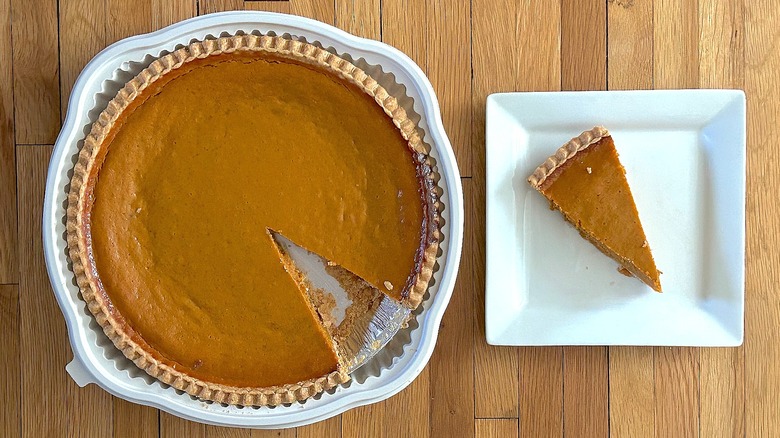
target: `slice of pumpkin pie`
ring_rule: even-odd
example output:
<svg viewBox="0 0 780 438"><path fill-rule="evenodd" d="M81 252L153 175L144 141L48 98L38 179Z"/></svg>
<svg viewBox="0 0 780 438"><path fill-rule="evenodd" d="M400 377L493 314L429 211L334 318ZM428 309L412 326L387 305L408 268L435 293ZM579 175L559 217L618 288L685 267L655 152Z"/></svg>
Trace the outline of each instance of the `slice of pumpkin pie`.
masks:
<svg viewBox="0 0 780 438"><path fill-rule="evenodd" d="M621 264L621 272L627 272L641 280L657 292L661 292L660 273L656 266L640 220L634 200L610 133L603 127L594 127L566 143L535 170L527 181L550 201L551 208L560 211L566 220L574 226L582 236L593 244L602 252Z"/></svg>

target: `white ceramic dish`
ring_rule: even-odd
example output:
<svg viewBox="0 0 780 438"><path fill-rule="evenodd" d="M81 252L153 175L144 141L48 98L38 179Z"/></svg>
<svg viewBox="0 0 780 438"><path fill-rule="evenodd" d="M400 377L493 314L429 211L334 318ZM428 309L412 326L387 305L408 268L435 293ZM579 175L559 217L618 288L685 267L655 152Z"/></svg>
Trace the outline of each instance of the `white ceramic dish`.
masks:
<svg viewBox="0 0 780 438"><path fill-rule="evenodd" d="M495 345L658 345L735 346L743 343L745 216L745 93L735 90L671 90L659 91L534 93L493 94L487 98L487 215L486 330L488 342ZM617 265L584 239L525 181L532 171L566 141L595 125L605 125L612 134L627 175L647 237L660 270L663 294L657 294L638 280L617 273Z"/></svg>
<svg viewBox="0 0 780 438"><path fill-rule="evenodd" d="M132 37L113 44L97 55L85 68L74 85L63 127L55 146L48 173L43 218L43 236L46 262L54 293L63 312L75 358L66 369L79 386L94 383L115 395L130 401L156 407L188 419L214 424L262 428L294 427L326 419L351 408L383 400L400 391L414 380L424 367L432 354L442 316L452 293L460 259L463 230L463 198L458 169L451 146L443 128L437 99L429 82L417 65L401 52L380 42L359 38L317 21L295 16L261 12L230 12L203 16L184 21L153 33ZM94 321L79 296L66 256L64 216L67 187L74 158L90 125L119 87L163 51L171 51L191 41L238 32L287 34L314 42L343 55L350 56L381 83L389 78L402 86L420 120L419 125L425 132L425 140L432 148L431 156L437 161L444 212L443 241L433 284L414 322L386 347L387 356L378 355L356 373L349 384L301 403L271 408L243 408L201 401L149 378L116 350Z"/></svg>

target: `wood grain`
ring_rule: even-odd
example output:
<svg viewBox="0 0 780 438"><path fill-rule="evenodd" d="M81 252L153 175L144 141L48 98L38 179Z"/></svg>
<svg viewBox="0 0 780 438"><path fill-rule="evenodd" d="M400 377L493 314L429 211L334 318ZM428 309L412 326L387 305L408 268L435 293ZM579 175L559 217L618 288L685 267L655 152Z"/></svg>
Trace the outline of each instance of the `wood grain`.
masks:
<svg viewBox="0 0 780 438"><path fill-rule="evenodd" d="M433 0L428 3L427 35L429 39L428 50L428 58L436 60L446 59L446 62L428 62L427 73L439 99L445 128L450 138L462 176L467 177L472 176L471 117L471 34L470 30L471 4L470 0Z"/></svg>
<svg viewBox="0 0 780 438"><path fill-rule="evenodd" d="M159 437L160 433L159 420L160 413L157 409L128 402L119 398L113 398L113 436L116 438L146 438Z"/></svg>
<svg viewBox="0 0 780 438"><path fill-rule="evenodd" d="M17 166L19 209L19 247L21 275L19 289L21 381L21 408L27 414L22 417L22 437L65 436L68 430L68 412L53 416L42 422L36 412L57 412L63 410L62 401L68 397L68 379L64 370L69 355L68 342L63 319L50 288L44 264L41 231L42 204L39 200L43 199L46 169L51 151L49 146L20 146L17 150Z"/></svg>
<svg viewBox="0 0 780 438"><path fill-rule="evenodd" d="M193 17L197 15L197 0L152 0L151 13L151 27L156 30L182 20Z"/></svg>
<svg viewBox="0 0 780 438"><path fill-rule="evenodd" d="M564 351L564 430L573 436L605 437L609 436L609 417L608 362L606 353L607 347L566 347Z"/></svg>
<svg viewBox="0 0 780 438"><path fill-rule="evenodd" d="M291 13L321 21L331 25L334 24L335 18L335 2L332 0L290 0Z"/></svg>
<svg viewBox="0 0 780 438"><path fill-rule="evenodd" d="M606 61L607 57L606 42L606 3L589 0L570 0L561 2L561 90L603 90L606 86Z"/></svg>
<svg viewBox="0 0 780 438"><path fill-rule="evenodd" d="M610 436L618 438L627 437L654 437L655 428L654 350L650 347L609 347L609 392ZM608 36L607 50L608 68L607 86L612 90L653 89L653 0L638 0L630 2L618 0L609 2L607 12Z"/></svg>
<svg viewBox="0 0 780 438"><path fill-rule="evenodd" d="M210 13L226 11L233 10L239 10L243 9L244 5L242 0L199 0L199 11L201 15Z"/></svg>
<svg viewBox="0 0 780 438"><path fill-rule="evenodd" d="M149 32L153 30L152 21L152 0L142 0L134 2L129 2L122 0L107 0L106 5L106 44L110 44L126 37Z"/></svg>
<svg viewBox="0 0 780 438"><path fill-rule="evenodd" d="M341 415L335 417L310 425L297 428L297 438L337 438L342 436L342 426Z"/></svg>
<svg viewBox="0 0 780 438"><path fill-rule="evenodd" d="M452 379L453 375L473 369L473 305L474 297L471 274L473 259L466 258L461 261L461 270L447 311L442 321L436 348L430 363L431 375L431 436L454 436L465 437L472 436L474 429L474 382L472 373L467 373L456 379ZM472 217L466 220L463 254L471 254L473 242L471 235L474 231L474 222ZM472 182L468 179L463 179L464 206L465 211L471 211L472 195Z"/></svg>
<svg viewBox="0 0 780 438"><path fill-rule="evenodd" d="M249 429L222 427L207 425L205 428L205 438L251 438L253 430Z"/></svg>
<svg viewBox="0 0 780 438"><path fill-rule="evenodd" d="M204 424L194 422L183 419L174 415L169 414L163 411L159 411L159 422L160 438L164 438L168 437L172 438L181 437L202 438L206 438L206 430Z"/></svg>
<svg viewBox="0 0 780 438"><path fill-rule="evenodd" d="M0 86L0 284L7 284L18 283L19 275L19 267L17 253L17 214L14 121L14 107L13 86ZM0 84L13 84L13 60L10 0L0 0Z"/></svg>
<svg viewBox="0 0 780 438"><path fill-rule="evenodd" d="M60 77L61 119L65 118L71 91L75 81L83 68L91 58L106 46L106 2L102 0L62 0L59 4L60 24L59 33L60 55Z"/></svg>
<svg viewBox="0 0 780 438"><path fill-rule="evenodd" d="M518 369L518 349L510 347L495 348L487 345L485 335L485 220L485 102L489 94L501 91L513 91L516 87L517 65L511 57L497 56L501 53L509 53L513 48L513 40L506 38L496 39L491 37L494 29L515 29L517 10L512 0L499 1L473 0L472 5L472 50L473 54L472 65L472 151L473 162L472 183L473 211L468 215L474 223L472 249L474 301L474 379L475 417L480 418L498 417L517 418L519 386Z"/></svg>
<svg viewBox="0 0 780 438"><path fill-rule="evenodd" d="M545 347L539 348L525 347L520 349L520 436L531 438L542 436L555 437L563 436L564 404L563 349L556 347Z"/></svg>
<svg viewBox="0 0 780 438"><path fill-rule="evenodd" d="M777 73L780 69L780 11L773 0L745 1L745 85L748 119L747 249L746 278L745 401L746 435L750 437L767 436L780 436L780 422L777 415L780 410L780 339L780 298L777 293L780 277L777 267L780 263L780 253L777 242L780 231L780 212L778 208L777 188L780 183L780 154L777 143L780 133L777 122L780 117L780 86Z"/></svg>
<svg viewBox="0 0 780 438"><path fill-rule="evenodd" d="M608 26L607 57L608 75L607 80L608 90L653 89L653 46L654 40L653 17L653 0L609 0L607 14Z"/></svg>
<svg viewBox="0 0 780 438"><path fill-rule="evenodd" d="M610 436L615 438L630 437L653 437L655 432L655 411L654 364L654 349L647 347L609 347L609 382L610 402L609 406L610 422Z"/></svg>
<svg viewBox="0 0 780 438"><path fill-rule="evenodd" d="M53 144L60 127L60 105L58 63L59 56L57 30L58 21L56 0L43 0L35 3L34 7L24 0L10 0L13 13L12 33L13 49L13 86L16 142L20 144Z"/></svg>
<svg viewBox="0 0 780 438"><path fill-rule="evenodd" d="M366 38L381 40L381 35L382 29L380 20L381 14L381 0L367 0L363 1L353 0L335 0L335 25L340 28L350 33Z"/></svg>
<svg viewBox="0 0 780 438"><path fill-rule="evenodd" d="M282 13L291 13L291 5L289 1L278 1L244 1L244 9L249 10L253 10L273 12Z"/></svg>
<svg viewBox="0 0 780 438"><path fill-rule="evenodd" d="M518 436L518 419L477 419L475 426L475 436L478 438L509 438Z"/></svg>
<svg viewBox="0 0 780 438"><path fill-rule="evenodd" d="M0 396L4 402L0 408L0 436L8 437L19 436L21 429L21 417L22 413L20 401L21 397L20 337L19 300L18 285L0 285L0 334L0 352L4 353L0 357Z"/></svg>
<svg viewBox="0 0 780 438"><path fill-rule="evenodd" d="M739 0L699 0L699 86L706 88L744 88L744 17L743 2ZM704 347L700 352L700 436L717 437L740 437L745 435L744 403L745 391L745 360L743 348L713 349Z"/></svg>
<svg viewBox="0 0 780 438"><path fill-rule="evenodd" d="M698 380L699 372L698 349L693 348L663 347L656 347L655 352L655 373L654 371L656 402L655 406L656 416L656 436L667 437L699 437L699 393Z"/></svg>

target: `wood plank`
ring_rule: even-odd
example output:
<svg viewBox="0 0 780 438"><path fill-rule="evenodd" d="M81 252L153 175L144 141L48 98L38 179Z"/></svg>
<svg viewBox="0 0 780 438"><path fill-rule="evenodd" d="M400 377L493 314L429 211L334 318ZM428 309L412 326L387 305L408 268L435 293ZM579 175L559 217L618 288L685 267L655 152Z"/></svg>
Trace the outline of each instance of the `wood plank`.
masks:
<svg viewBox="0 0 780 438"><path fill-rule="evenodd" d="M57 0L43 0L35 3L34 8L25 0L11 0L12 16L13 66L13 86L16 142L20 144L51 144L55 140L60 128L60 106L58 62L59 54L57 42Z"/></svg>
<svg viewBox="0 0 780 438"><path fill-rule="evenodd" d="M604 3L587 0L575 0L561 2L561 90L606 90L606 60L607 56L606 39L606 7ZM603 347L566 347L563 354L564 418L564 430L573 436L607 436L609 432L609 390L607 349Z"/></svg>
<svg viewBox="0 0 780 438"><path fill-rule="evenodd" d="M519 425L517 419L477 419L475 427L475 434L476 438L506 438L517 437L519 433Z"/></svg>
<svg viewBox="0 0 780 438"><path fill-rule="evenodd" d="M0 283L6 284L19 283L19 263L17 253L17 214L14 121L14 105L13 86L1 86L0 91L0 236L4 236L0 241ZM13 73L12 62L13 58L11 20L11 5L10 0L0 0L0 84L13 84Z"/></svg>
<svg viewBox="0 0 780 438"><path fill-rule="evenodd" d="M93 415L94 412L105 411L104 407L110 404L110 395L95 385L80 388L67 376L64 367L72 357L62 315L52 292L44 264L41 236L42 200L51 147L30 145L17 147L20 224L19 231L22 275L20 281L20 322L22 428L23 436L57 436L64 435L107 436L111 434L112 414L110 410L102 415ZM40 412L51 412L46 421L40 421ZM69 401L63 405L62 400Z"/></svg>
<svg viewBox="0 0 780 438"><path fill-rule="evenodd" d="M610 90L653 89L653 0L618 0L608 2L608 43L607 47L608 71L607 85Z"/></svg>
<svg viewBox="0 0 780 438"><path fill-rule="evenodd" d="M563 349L556 347L522 347L520 353L520 435L524 437L533 438L541 436L556 437L563 437L563 417L564 413L563 394L564 385L563 378Z"/></svg>
<svg viewBox="0 0 780 438"><path fill-rule="evenodd" d="M42 205L47 167L52 148L48 146L19 146L17 150L17 167L19 210L19 251L21 272L19 290L20 334L22 437L66 436L68 429L68 415L71 411L62 405L62 401L68 399L68 378L64 369L70 355L64 321L51 290L44 263L41 230ZM55 413L41 422L39 412Z"/></svg>
<svg viewBox="0 0 780 438"><path fill-rule="evenodd" d="M414 0L383 0L382 7L382 41L395 47L402 51L413 60L427 73L429 60L428 49L429 36L432 31L428 25L428 9L425 2Z"/></svg>
<svg viewBox="0 0 780 438"><path fill-rule="evenodd" d="M516 17L532 11L542 3L531 5L524 11L518 11L513 0L490 1L486 0L473 0L472 5L472 51L473 55L472 108L472 203L473 211L467 219L473 222L472 252L474 300L474 340L475 418L501 417L517 419L519 399L518 349L511 347L493 347L486 344L485 329L485 132L485 105L487 96L495 92L516 90L517 85L517 63L509 56L496 56L500 53L513 53L522 54L522 50L514 50L517 39L507 38L493 39L494 29L516 29ZM470 257L467 252L462 257ZM521 47L524 41L518 41Z"/></svg>
<svg viewBox="0 0 780 438"><path fill-rule="evenodd" d="M282 13L291 13L291 5L289 1L281 1L276 0L272 1L244 1L244 9Z"/></svg>
<svg viewBox="0 0 780 438"><path fill-rule="evenodd" d="M61 0L59 4L60 22L59 36L60 50L60 78L61 116L64 121L71 91L75 81L85 65L101 50L106 47L106 5L104 0Z"/></svg>
<svg viewBox="0 0 780 438"><path fill-rule="evenodd" d="M450 138L462 176L472 177L471 117L471 33L470 29L471 9L469 0L435 0L428 3L427 37L429 42L428 47L428 76L439 98L445 128Z"/></svg>
<svg viewBox="0 0 780 438"><path fill-rule="evenodd" d="M152 23L152 17L153 13L152 0L140 0L132 2L128 2L123 0L107 0L106 7L106 45L111 44L121 39L134 35L151 32L154 29Z"/></svg>
<svg viewBox="0 0 780 438"><path fill-rule="evenodd" d="M384 403L370 404L372 405L363 406L350 410L342 414L342 437L347 438L359 438L368 436L375 437L379 437L383 436L384 432L389 425L385 425L385 408Z"/></svg>
<svg viewBox="0 0 780 438"><path fill-rule="evenodd" d="M0 396L4 402L0 408L0 436L8 437L19 436L21 428L21 409L20 402L21 398L20 341L19 301L18 285L0 285L0 334L0 349L3 353L0 357Z"/></svg>
<svg viewBox="0 0 780 438"><path fill-rule="evenodd" d="M564 430L572 436L605 437L609 436L609 401L608 378L608 362L606 352L606 347L566 347L564 351Z"/></svg>
<svg viewBox="0 0 780 438"><path fill-rule="evenodd" d="M197 0L153 0L151 7L152 12L151 19L152 17L151 27L156 30L197 15Z"/></svg>
<svg viewBox="0 0 780 438"><path fill-rule="evenodd" d="M566 90L603 90L606 86L606 3L589 0L570 0L561 2L561 89Z"/></svg>
<svg viewBox="0 0 780 438"><path fill-rule="evenodd" d="M208 438L251 438L252 434L252 429L232 428L207 425L205 427L205 436Z"/></svg>
<svg viewBox="0 0 780 438"><path fill-rule="evenodd" d="M168 437L175 438L181 437L198 438L206 438L206 430L204 424L194 422L160 411L159 414L159 424L160 438L164 438Z"/></svg>
<svg viewBox="0 0 780 438"><path fill-rule="evenodd" d="M656 414L656 436L667 437L699 437L699 403L698 380L699 372L698 349L693 348L663 347L656 347L655 358Z"/></svg>
<svg viewBox="0 0 780 438"><path fill-rule="evenodd" d="M388 423L384 434L385 438L427 437L431 435L431 408L432 404L431 393L431 371L432 367L430 363L411 384L400 393L383 402L385 413ZM390 419L403 419L407 421L397 421L390 423ZM468 417L473 417L471 411Z"/></svg>
<svg viewBox="0 0 780 438"><path fill-rule="evenodd" d="M335 2L332 0L290 0L291 13L321 21L331 25L334 24L335 18Z"/></svg>
<svg viewBox="0 0 780 438"><path fill-rule="evenodd" d="M367 0L363 1L349 0L335 0L335 25L340 28L350 33L366 38L381 40L381 0Z"/></svg>
<svg viewBox="0 0 780 438"><path fill-rule="evenodd" d="M150 438L159 436L159 412L157 409L128 402L114 396L113 401L113 436L116 438Z"/></svg>
<svg viewBox="0 0 780 438"><path fill-rule="evenodd" d="M339 438L343 435L341 434L342 426L341 415L335 417L310 425L297 428L297 438Z"/></svg>
<svg viewBox="0 0 780 438"><path fill-rule="evenodd" d="M745 404L745 362L744 349L740 347L735 349L705 348L700 350L700 436L715 437L742 437L745 432L744 412ZM744 17L743 2L739 0L699 0L699 85L704 88L744 88Z"/></svg>
<svg viewBox="0 0 780 438"><path fill-rule="evenodd" d="M611 437L653 437L655 430L654 350L650 347L609 347L609 399L610 433ZM607 80L608 88L612 90L653 89L653 0L635 0L634 2L616 1L608 3L608 76Z"/></svg>
<svg viewBox="0 0 780 438"><path fill-rule="evenodd" d="M776 145L780 130L777 122L780 117L780 85L777 73L780 69L780 53L777 49L780 38L780 13L774 0L745 1L745 90L747 95L748 131L747 233L746 290L745 388L745 415L746 433L747 437L780 436L780 422L777 415L780 410L780 339L780 298L777 293L777 286L780 282L780 254L777 243L780 232L777 191L765 189L780 187L780 154Z"/></svg>
<svg viewBox="0 0 780 438"><path fill-rule="evenodd" d="M241 10L245 7L242 0L199 0L199 13L202 15L210 13L226 11L233 10Z"/></svg>
<svg viewBox="0 0 780 438"><path fill-rule="evenodd" d="M654 84L656 89L694 88L698 87L698 25L697 2L686 0L655 0L653 9L654 35Z"/></svg>
<svg viewBox="0 0 780 438"><path fill-rule="evenodd" d="M438 341L430 363L431 375L431 435L436 437L441 436L456 436L463 437L474 436L474 374L463 370L473 370L474 352L473 317L474 287L471 275L473 271L473 260L469 257L464 257L461 261L459 273L453 294L440 328ZM463 254L472 254L474 224L475 218L471 214L466 223ZM463 179L464 208L465 212L472 212L472 182L468 179Z"/></svg>
<svg viewBox="0 0 780 438"><path fill-rule="evenodd" d="M655 432L654 356L653 348L643 347L609 347L609 365L610 399L609 408L611 437L653 437Z"/></svg>
<svg viewBox="0 0 780 438"><path fill-rule="evenodd" d="M679 88L695 88L699 85L698 38L698 22L697 3L684 0L654 0L654 72L654 87L658 89ZM657 347L655 354L656 435L682 437L699 435L699 352L697 348L675 348Z"/></svg>

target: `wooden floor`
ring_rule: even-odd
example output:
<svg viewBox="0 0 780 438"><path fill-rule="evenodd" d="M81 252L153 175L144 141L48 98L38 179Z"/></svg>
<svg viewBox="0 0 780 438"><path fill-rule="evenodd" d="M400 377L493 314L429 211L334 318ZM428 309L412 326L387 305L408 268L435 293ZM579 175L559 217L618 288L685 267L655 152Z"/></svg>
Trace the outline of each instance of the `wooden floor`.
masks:
<svg viewBox="0 0 780 438"><path fill-rule="evenodd" d="M0 363L0 437L112 436L307 437L502 437L585 436L642 437L780 436L780 161L780 54L780 5L774 0L329 0L314 1L158 0L0 0ZM438 93L446 126L459 161L466 198L466 241L459 281L443 323L436 351L422 375L407 389L384 403L360 408L313 426L281 431L252 431L204 426L114 398L95 386L79 389L63 371L72 355L61 315L50 290L42 256L41 213L46 168L74 80L86 62L106 45L130 35L147 32L198 14L241 8L291 12L334 24L354 34L385 41L412 56L426 72ZM486 95L499 91L680 88L744 88L748 97L748 154L746 339L743 347L728 349L627 347L492 348L484 341L485 187L484 117Z"/></svg>

